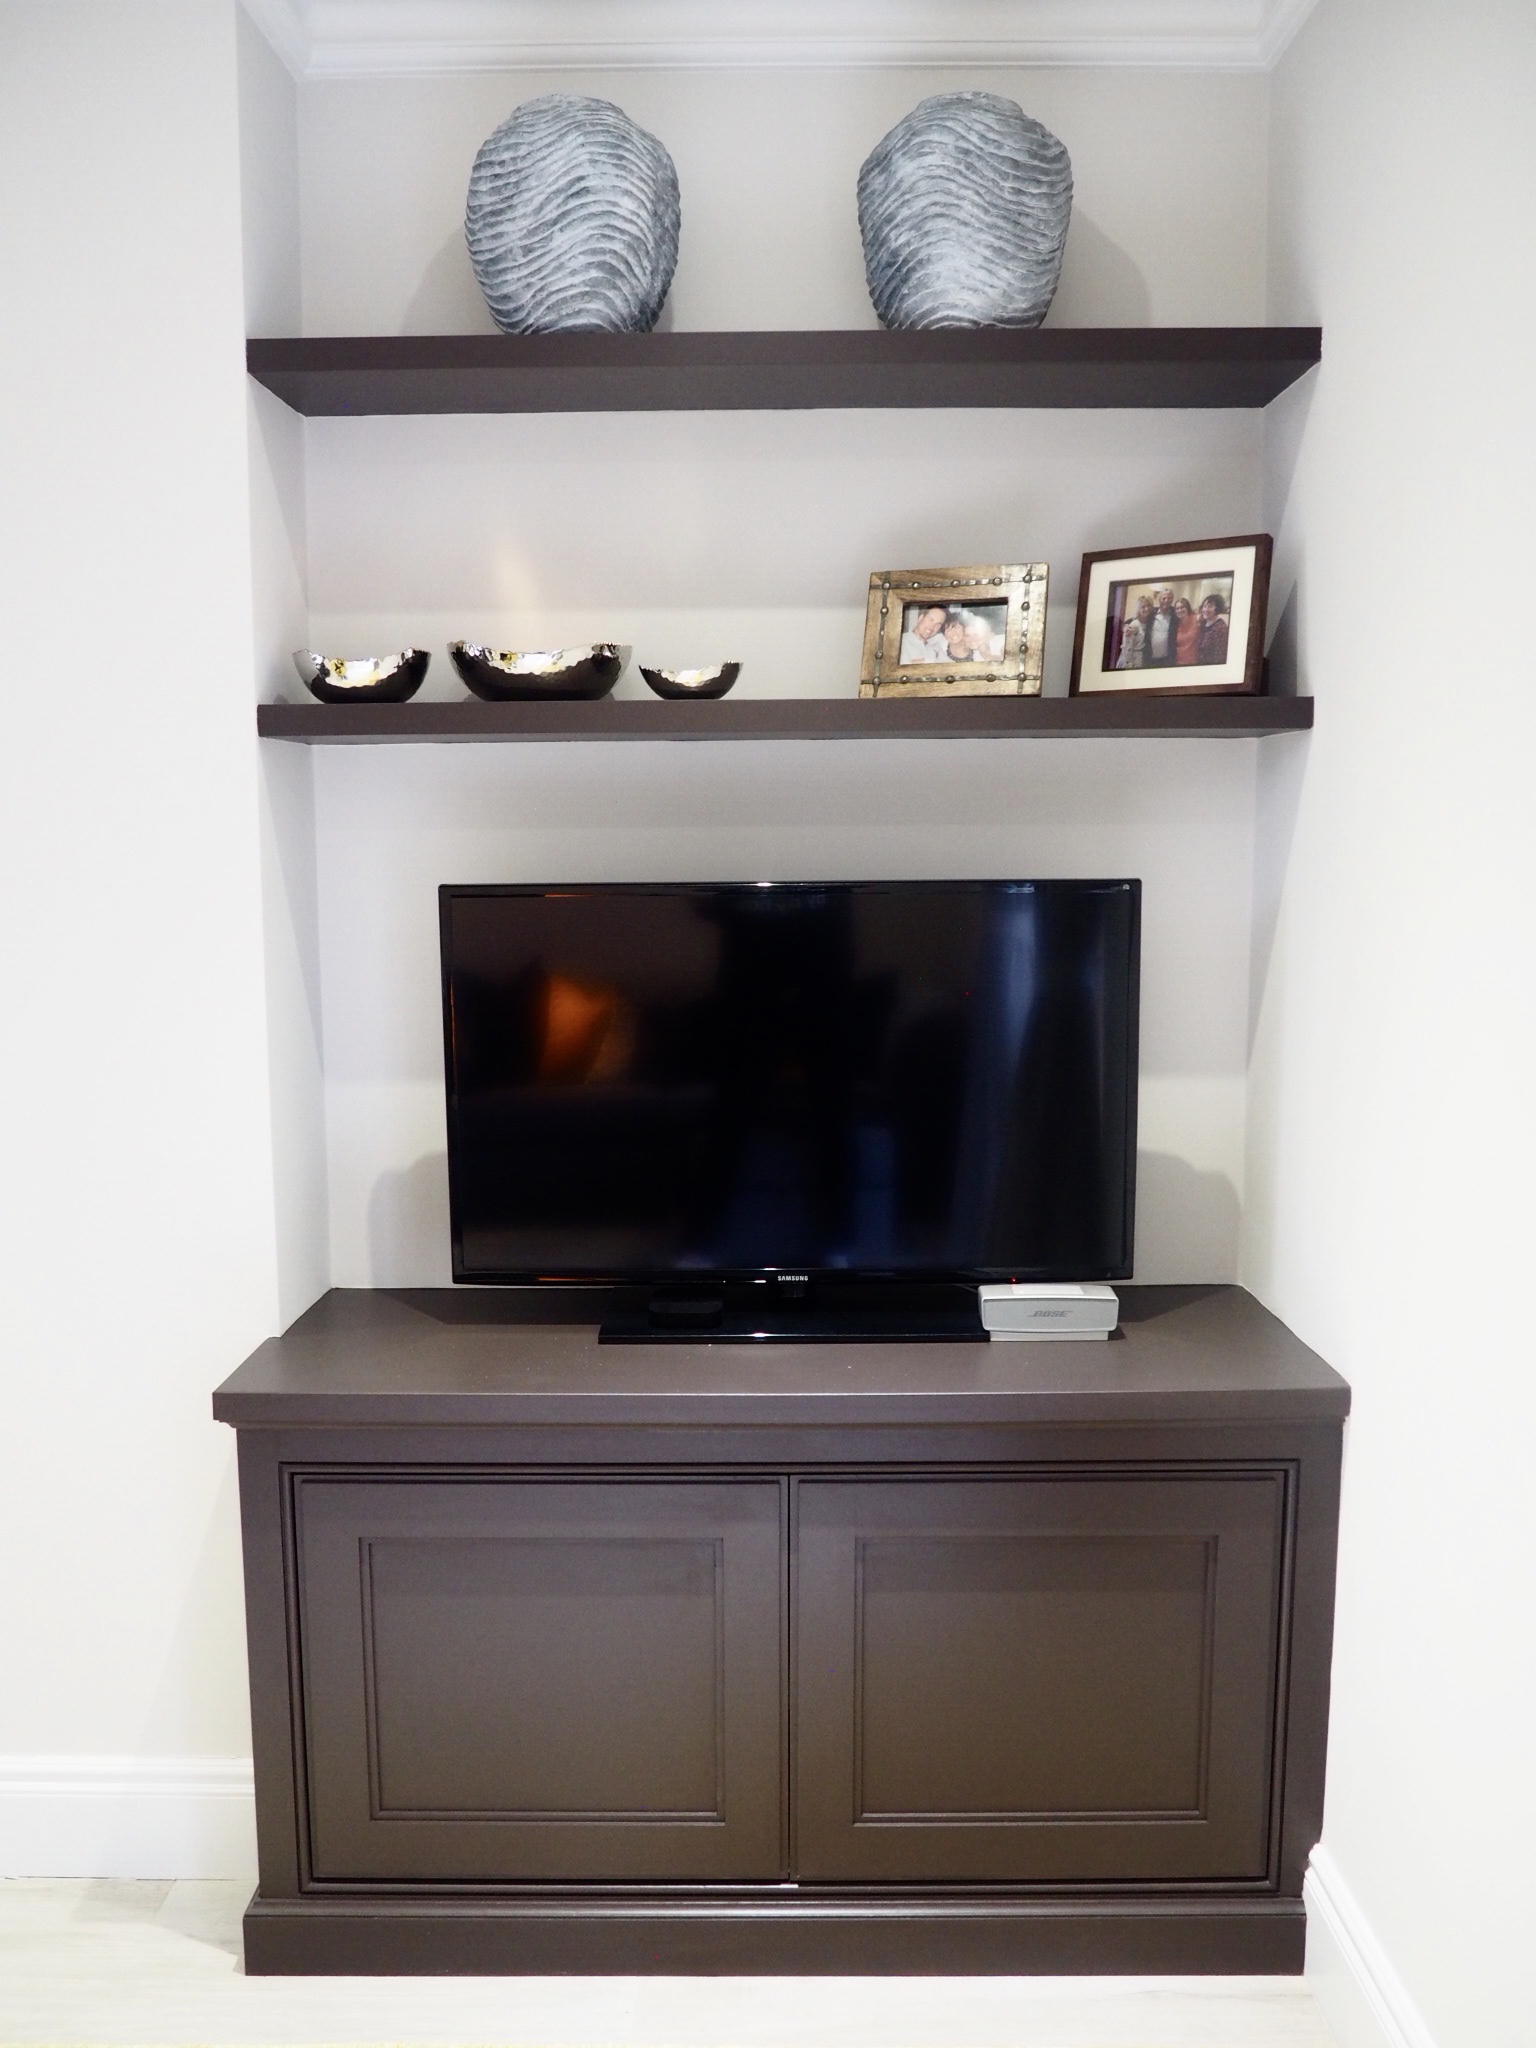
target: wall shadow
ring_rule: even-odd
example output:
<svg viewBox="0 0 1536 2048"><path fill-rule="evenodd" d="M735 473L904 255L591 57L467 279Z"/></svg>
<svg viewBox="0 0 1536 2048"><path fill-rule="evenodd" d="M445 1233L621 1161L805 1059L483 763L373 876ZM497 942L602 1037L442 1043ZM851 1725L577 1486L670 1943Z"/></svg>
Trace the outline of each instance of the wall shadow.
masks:
<svg viewBox="0 0 1536 2048"><path fill-rule="evenodd" d="M1298 587L1293 580L1277 617L1272 596L1270 608L1271 621L1269 645L1266 656L1265 690L1270 696L1294 698L1299 695L1299 606Z"/></svg>
<svg viewBox="0 0 1536 2048"><path fill-rule="evenodd" d="M454 231L427 265L405 309L400 330L401 334L492 333L497 331L476 280L461 228Z"/></svg>
<svg viewBox="0 0 1536 2048"><path fill-rule="evenodd" d="M446 1152L423 1156L404 1169L381 1174L374 1184L368 1200L367 1223L369 1284L381 1288L439 1287L451 1285L450 1219Z"/></svg>
<svg viewBox="0 0 1536 2048"><path fill-rule="evenodd" d="M1320 366L1313 368L1267 407L1264 418L1264 512L1268 529L1280 540L1321 372Z"/></svg>
<svg viewBox="0 0 1536 2048"><path fill-rule="evenodd" d="M1247 1051L1252 1058L1275 947L1286 876L1299 818L1310 742L1309 734L1276 735L1261 743L1257 782L1249 972Z"/></svg>
<svg viewBox="0 0 1536 2048"><path fill-rule="evenodd" d="M1058 288L1045 325L1145 326L1151 323L1151 298L1146 278L1134 258L1078 209L1074 209L1067 237Z"/></svg>
<svg viewBox="0 0 1536 2048"><path fill-rule="evenodd" d="M1267 688L1275 696L1296 697L1308 693L1302 592L1306 557L1287 529L1288 512L1322 369L1320 365L1273 403L1264 416L1265 522L1277 543L1270 599L1271 622L1267 662ZM1276 736L1261 744L1257 769L1247 1042L1251 1062L1273 958L1281 904L1299 816L1311 735Z"/></svg>
<svg viewBox="0 0 1536 2048"><path fill-rule="evenodd" d="M1139 1284L1223 1284L1235 1281L1238 1271L1241 1207L1238 1191L1225 1173L1201 1171L1179 1156L1140 1150L1137 1163L1137 1234L1134 1279Z"/></svg>

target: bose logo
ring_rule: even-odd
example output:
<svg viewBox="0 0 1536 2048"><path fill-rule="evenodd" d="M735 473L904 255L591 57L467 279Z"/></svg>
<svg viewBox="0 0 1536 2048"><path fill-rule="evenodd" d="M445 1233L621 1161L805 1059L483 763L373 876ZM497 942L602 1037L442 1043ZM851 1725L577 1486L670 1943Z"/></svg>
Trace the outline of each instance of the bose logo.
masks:
<svg viewBox="0 0 1536 2048"><path fill-rule="evenodd" d="M1032 1313L1035 1318L1064 1318L1068 1312L1063 1308L1052 1309L1046 1308L1036 1308Z"/></svg>

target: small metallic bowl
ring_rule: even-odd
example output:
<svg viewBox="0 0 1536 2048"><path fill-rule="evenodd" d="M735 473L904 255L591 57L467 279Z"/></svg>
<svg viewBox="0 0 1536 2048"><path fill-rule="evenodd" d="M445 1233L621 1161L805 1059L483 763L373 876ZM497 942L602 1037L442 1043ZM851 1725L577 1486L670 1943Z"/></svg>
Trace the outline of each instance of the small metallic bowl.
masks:
<svg viewBox="0 0 1536 2048"><path fill-rule="evenodd" d="M293 650L292 660L304 684L319 701L334 704L361 702L404 702L415 694L424 678L431 656L427 650L409 649L387 656L349 659L328 657L311 650Z"/></svg>
<svg viewBox="0 0 1536 2048"><path fill-rule="evenodd" d="M708 668L675 670L659 669L642 666L640 672L649 687L659 696L669 699L717 699L724 696L733 686L739 675L742 664L738 662L725 662Z"/></svg>
<svg viewBox="0 0 1536 2048"><path fill-rule="evenodd" d="M630 647L612 643L598 643L581 647L539 652L498 651L462 640L449 643L449 654L459 674L473 694L490 701L542 699L595 699L608 695L631 656Z"/></svg>

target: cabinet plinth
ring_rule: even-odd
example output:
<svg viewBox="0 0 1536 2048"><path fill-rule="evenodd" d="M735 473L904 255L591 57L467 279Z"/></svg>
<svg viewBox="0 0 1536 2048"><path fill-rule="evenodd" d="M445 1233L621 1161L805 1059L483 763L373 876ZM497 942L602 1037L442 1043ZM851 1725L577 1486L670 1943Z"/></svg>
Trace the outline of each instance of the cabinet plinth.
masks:
<svg viewBox="0 0 1536 2048"><path fill-rule="evenodd" d="M1344 1383L1240 1289L1126 1289L1122 1333L1105 1345L602 1346L590 1321L536 1322L516 1291L334 1292L242 1366L215 1396L215 1414L238 1428L261 1867L245 1933L251 1971L1299 1971L1302 1875L1320 1824Z"/></svg>

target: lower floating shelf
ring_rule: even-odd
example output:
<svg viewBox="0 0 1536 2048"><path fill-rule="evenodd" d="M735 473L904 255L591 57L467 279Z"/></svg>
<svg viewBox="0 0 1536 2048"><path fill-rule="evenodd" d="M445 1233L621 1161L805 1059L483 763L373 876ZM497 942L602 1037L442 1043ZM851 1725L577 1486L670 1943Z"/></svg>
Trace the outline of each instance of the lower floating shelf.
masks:
<svg viewBox="0 0 1536 2048"><path fill-rule="evenodd" d="M489 703L478 700L337 706L277 703L258 706L258 732L262 737L317 744L906 739L1099 738L1255 738L1312 728L1312 698L1104 695L1082 697L982 697L898 700L748 698L706 702L618 699L578 702Z"/></svg>

